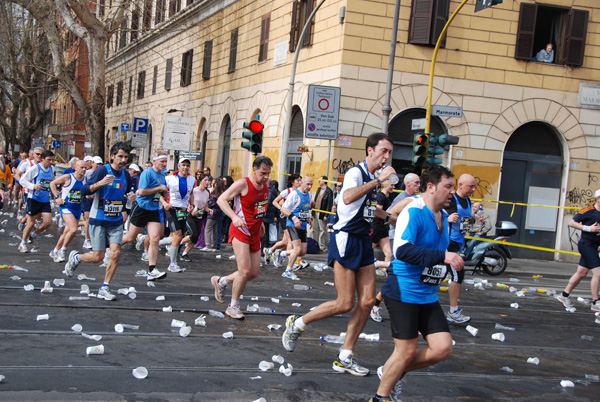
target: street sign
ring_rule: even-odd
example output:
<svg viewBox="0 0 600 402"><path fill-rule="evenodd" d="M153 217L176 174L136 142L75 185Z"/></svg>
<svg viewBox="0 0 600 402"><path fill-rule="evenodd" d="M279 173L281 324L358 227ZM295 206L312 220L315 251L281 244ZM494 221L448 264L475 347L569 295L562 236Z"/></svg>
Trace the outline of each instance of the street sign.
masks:
<svg viewBox="0 0 600 402"><path fill-rule="evenodd" d="M425 118L422 118L418 119L413 119L412 122L411 130L424 130L426 126L426 120Z"/></svg>
<svg viewBox="0 0 600 402"><path fill-rule="evenodd" d="M440 116L455 117L462 118L463 116L463 107L447 106L433 105L432 108L432 115L435 116Z"/></svg>
<svg viewBox="0 0 600 402"><path fill-rule="evenodd" d="M196 160L197 161L201 161L202 159L202 153L199 151L192 151L188 152L179 152L179 159L184 158L190 159L192 161Z"/></svg>
<svg viewBox="0 0 600 402"><path fill-rule="evenodd" d="M91 148L91 142L85 141L84 144L84 148Z"/></svg>
<svg viewBox="0 0 600 402"><path fill-rule="evenodd" d="M137 148L145 148L147 143L147 135L148 134L144 133L133 132L132 135L132 147Z"/></svg>
<svg viewBox="0 0 600 402"><path fill-rule="evenodd" d="M62 144L61 141L57 140L54 140L52 143L52 147L56 149L57 149L61 148Z"/></svg>
<svg viewBox="0 0 600 402"><path fill-rule="evenodd" d="M307 138L313 138L331 140L337 140L341 90L339 87L334 87L313 85L309 85L308 92L308 101L305 136Z"/></svg>
<svg viewBox="0 0 600 402"><path fill-rule="evenodd" d="M148 131L149 121L148 119L140 118L134 118L133 128L132 132L146 133L146 135Z"/></svg>
<svg viewBox="0 0 600 402"><path fill-rule="evenodd" d="M128 132L130 128L130 124L128 123L121 123L120 126L120 130L123 134L124 133Z"/></svg>
<svg viewBox="0 0 600 402"><path fill-rule="evenodd" d="M191 118L180 116L171 116L167 115L165 118L164 133L163 148L166 150L189 151L191 139Z"/></svg>
<svg viewBox="0 0 600 402"><path fill-rule="evenodd" d="M73 146L75 142L76 141L72 138L71 138L67 141L67 145L69 146Z"/></svg>

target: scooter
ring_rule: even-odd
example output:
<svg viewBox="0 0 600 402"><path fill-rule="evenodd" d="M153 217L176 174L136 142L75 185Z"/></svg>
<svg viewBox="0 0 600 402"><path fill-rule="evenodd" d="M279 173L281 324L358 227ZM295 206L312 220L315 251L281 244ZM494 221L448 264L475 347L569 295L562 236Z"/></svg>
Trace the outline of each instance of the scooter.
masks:
<svg viewBox="0 0 600 402"><path fill-rule="evenodd" d="M489 275L494 276L501 275L507 267L508 259L512 259L512 254L508 246L492 242L480 241L473 239L466 245L464 260L465 267L473 267L473 275L480 268ZM504 241L516 233L518 228L515 223L508 221L498 221L496 224L496 234L495 241Z"/></svg>

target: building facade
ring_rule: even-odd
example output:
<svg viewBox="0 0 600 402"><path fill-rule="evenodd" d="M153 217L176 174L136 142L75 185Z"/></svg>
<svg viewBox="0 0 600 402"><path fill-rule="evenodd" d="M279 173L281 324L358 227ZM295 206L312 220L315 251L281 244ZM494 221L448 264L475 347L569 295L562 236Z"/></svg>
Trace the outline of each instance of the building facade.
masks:
<svg viewBox="0 0 600 402"><path fill-rule="evenodd" d="M303 24L319 2L312 0L276 1L221 0L191 1L135 0L123 26L108 48L107 93L114 93L114 102L107 96L107 137L112 141L120 137L119 124L141 117L150 120L146 146L135 150L140 163L148 160L152 150L161 149L165 115L182 115L192 120L191 150L202 152L202 159L193 167L210 166L213 176L230 175L237 179L250 172L251 155L241 147L243 124L258 115L265 125L263 153L275 161L273 179L285 180L285 173L297 172L315 177L327 173L336 179L364 158L364 141L369 134L381 130L395 1L326 0L320 7L304 43L298 43ZM566 226L578 207L586 206L600 184L600 4L591 0L515 0L475 13L473 4L467 4L453 20L436 60L432 104L462 108L462 117L433 117L430 132L457 135L461 141L442 156L457 177L465 171L476 176L478 186L474 198L482 198L493 219L514 221L520 229L512 242L575 252L578 235ZM394 140L394 168L405 173L410 167L414 120L425 117L433 47L442 27L461 2L453 0L406 0L401 3L388 132ZM338 141L330 141L305 139L308 85L341 87ZM290 141L281 145L294 52L301 45L294 89ZM514 249L515 255L523 257L574 260L574 256L529 249ZM536 53L552 42L555 54L551 63L535 62ZM515 206L497 201L555 206L559 208ZM283 151L285 164L278 164ZM169 166L174 166L174 152Z"/></svg>

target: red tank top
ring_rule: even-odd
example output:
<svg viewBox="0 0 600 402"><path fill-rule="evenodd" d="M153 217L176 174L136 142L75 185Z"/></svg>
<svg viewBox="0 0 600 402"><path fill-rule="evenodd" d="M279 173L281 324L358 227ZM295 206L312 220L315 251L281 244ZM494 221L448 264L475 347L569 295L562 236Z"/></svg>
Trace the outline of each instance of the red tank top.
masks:
<svg viewBox="0 0 600 402"><path fill-rule="evenodd" d="M244 228L238 228L244 233L249 236L256 235L259 231L267 210L269 195L269 190L267 185L263 185L263 189L257 190L249 177L244 178L246 179L248 190L246 196L241 196L239 195L234 198L234 212L246 222L249 230L248 234Z"/></svg>

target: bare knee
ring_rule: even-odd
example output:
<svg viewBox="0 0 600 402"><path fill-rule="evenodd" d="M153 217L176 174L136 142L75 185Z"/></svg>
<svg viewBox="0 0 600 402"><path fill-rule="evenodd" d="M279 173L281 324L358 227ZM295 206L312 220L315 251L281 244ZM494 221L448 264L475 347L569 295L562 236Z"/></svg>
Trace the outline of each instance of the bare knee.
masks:
<svg viewBox="0 0 600 402"><path fill-rule="evenodd" d="M110 254L110 258L114 260L118 260L120 257L121 251L120 249L118 250L111 250Z"/></svg>
<svg viewBox="0 0 600 402"><path fill-rule="evenodd" d="M336 301L338 313L344 313L348 312L352 310L354 306L354 300L353 298L351 299L337 299Z"/></svg>
<svg viewBox="0 0 600 402"><path fill-rule="evenodd" d="M246 281L249 281L254 279L258 276L258 272L253 270L249 268L241 268L239 271L240 276Z"/></svg>
<svg viewBox="0 0 600 402"><path fill-rule="evenodd" d="M448 342L441 342L434 344L428 346L432 353L432 358L437 362L444 360L449 357L452 351L452 345L451 340Z"/></svg>

